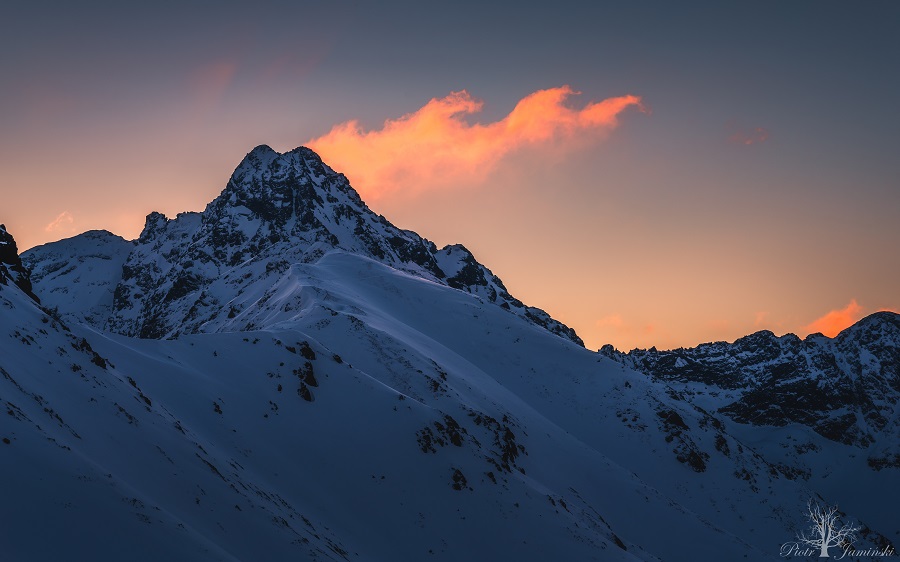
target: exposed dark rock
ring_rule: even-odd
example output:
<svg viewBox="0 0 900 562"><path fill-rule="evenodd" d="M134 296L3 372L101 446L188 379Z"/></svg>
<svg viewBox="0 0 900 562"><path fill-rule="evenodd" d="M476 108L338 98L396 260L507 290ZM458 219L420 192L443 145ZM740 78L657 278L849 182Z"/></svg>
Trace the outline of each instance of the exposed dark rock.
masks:
<svg viewBox="0 0 900 562"><path fill-rule="evenodd" d="M802 340L792 333L777 338L772 332L763 331L738 339L733 343L719 342L668 351L634 349L628 353L619 352L609 345L602 346L599 353L676 387L698 383L731 392L734 398L719 408L719 412L740 423L779 426L795 423L806 425L830 440L865 448L875 440L875 435L897 421L897 405L900 400L900 314L880 312L868 316L831 339L816 333Z"/></svg>
<svg viewBox="0 0 900 562"><path fill-rule="evenodd" d="M468 484L467 480L463 473L457 468L455 468L452 475L452 489L460 491L467 488Z"/></svg>
<svg viewBox="0 0 900 562"><path fill-rule="evenodd" d="M18 253L18 249L14 238L6 229L5 225L0 224L0 284L5 285L10 282L19 287L22 291L36 302L40 302L39 298L34 294L28 269L24 267Z"/></svg>

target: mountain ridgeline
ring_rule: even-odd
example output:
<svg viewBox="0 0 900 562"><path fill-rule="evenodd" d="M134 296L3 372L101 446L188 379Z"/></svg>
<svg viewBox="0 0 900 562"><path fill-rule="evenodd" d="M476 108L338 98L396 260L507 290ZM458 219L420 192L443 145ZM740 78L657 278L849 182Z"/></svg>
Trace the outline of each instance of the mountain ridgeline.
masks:
<svg viewBox="0 0 900 562"><path fill-rule="evenodd" d="M106 316L93 309L88 321L96 327L143 338L169 338L188 333L259 328L291 318L302 307L301 296L290 302L279 302L280 310L264 305L273 295L270 289L284 285L294 264L313 263L329 251L340 250L364 256L407 273L477 295L555 334L583 346L575 331L550 317L544 310L527 306L508 293L501 280L483 265L461 244L440 248L411 231L400 229L368 208L343 175L333 171L312 151L302 146L281 155L263 144L250 152L235 170L222 193L200 213L182 213L172 220L157 212L151 213L138 240L131 245L107 233L105 244L111 261L122 263L120 279L106 282L113 292ZM81 315L82 306L70 307L64 295L72 268L56 268L60 258L81 253L58 245L79 246L65 241L32 250L26 258L40 280L55 286L61 312ZM56 254L57 260L48 260L48 254Z"/></svg>
<svg viewBox="0 0 900 562"><path fill-rule="evenodd" d="M867 316L832 339L816 333L803 340L791 333L777 338L771 331L761 331L729 343L719 342L667 351L637 349L624 354L607 345L600 349L601 354L686 392L714 389L718 397L706 398L721 413L740 423L782 427L794 423L808 426L827 439L864 448L878 441L883 442L882 435L900 435L900 315L890 312L880 312ZM873 468L890 464L900 466L899 450L869 457Z"/></svg>

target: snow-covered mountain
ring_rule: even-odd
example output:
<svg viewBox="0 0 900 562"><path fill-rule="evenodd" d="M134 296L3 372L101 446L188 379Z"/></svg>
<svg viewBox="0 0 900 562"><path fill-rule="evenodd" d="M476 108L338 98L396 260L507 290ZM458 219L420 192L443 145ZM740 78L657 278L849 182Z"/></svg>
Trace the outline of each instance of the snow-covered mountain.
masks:
<svg viewBox="0 0 900 562"><path fill-rule="evenodd" d="M807 426L825 438L864 449L887 435L893 442L900 434L900 316L891 312L879 312L861 320L832 339L819 334L813 334L802 340L792 333L777 338L772 332L762 331L739 339L732 344L721 342L704 344L695 348L666 351L636 349L626 354L605 345L599 353L689 392L699 385L708 394L713 388L716 394L705 402L735 421L757 425L784 426L793 422ZM900 460L873 457L869 460L873 467L889 464L896 465Z"/></svg>
<svg viewBox="0 0 900 562"><path fill-rule="evenodd" d="M107 231L89 231L73 238L40 247L25 254L26 264L30 270L32 282L41 285L42 303L55 312L76 322L85 322L91 325L103 326L112 313L114 292L122 274L122 265L136 245Z"/></svg>
<svg viewBox="0 0 900 562"><path fill-rule="evenodd" d="M501 281L460 245L442 249L370 212L349 184L305 147L283 154L259 146L239 165L225 189L202 213L151 214L139 239L132 242L97 231L30 250L23 257L43 306L25 294L22 282L0 284L0 400L9 415L0 418L0 476L6 484L0 544L4 559L192 560L774 560L805 524L806 503L812 496L830 505L857 489L861 498L840 508L866 525L859 544L895 543L899 519L888 500L897 494L897 467L869 465L856 443L833 442L802 423L756 425L704 403L707 394L631 369L616 353L599 354L585 349L572 329L510 296ZM868 446L888 441L889 422ZM782 449L789 436L803 452ZM879 486L887 486L879 497L865 497Z"/></svg>
<svg viewBox="0 0 900 562"><path fill-rule="evenodd" d="M777 338L771 331L761 331L729 343L718 342L667 351L635 349L625 354L607 345L600 349L600 354L650 376L701 408L737 422L734 434L766 436L766 455L769 460L811 482L819 481L816 489L825 490L843 506L854 506L855 512L875 514L900 501L900 375L900 314L878 311L831 338L815 333L802 340L792 333Z"/></svg>
<svg viewBox="0 0 900 562"><path fill-rule="evenodd" d="M62 313L82 317L96 327L143 338L168 338L187 333L241 330L274 326L289 321L302 309L301 296L290 283L292 265L314 263L328 252L339 250L370 258L412 275L469 292L583 346L576 333L541 310L524 304L510 295L501 280L480 264L462 244L441 249L414 233L396 227L366 206L344 176L333 171L311 150L301 147L281 155L264 144L252 150L235 170L223 192L201 213L180 213L174 220L152 212L134 246L108 233L93 232L30 250L24 258L41 282L49 274L48 289L59 295L50 298ZM98 270L69 263L63 271L60 256L70 255ZM114 287L114 297L107 315L107 287ZM85 297L98 304L85 313L83 304ZM79 278L90 277L88 285Z"/></svg>
<svg viewBox="0 0 900 562"><path fill-rule="evenodd" d="M636 349L626 354L604 345L600 353L685 391L715 389L715 397L705 399L706 403L736 421L747 424L781 426L794 423L805 425L829 440L864 448L879 440L884 433L891 437L900 435L900 335L900 315L890 312L879 312L866 317L832 339L815 333L802 340L792 333L778 338L771 331L761 331L730 343L722 342L704 344L694 348L665 351ZM872 466L896 462L890 459L871 458Z"/></svg>

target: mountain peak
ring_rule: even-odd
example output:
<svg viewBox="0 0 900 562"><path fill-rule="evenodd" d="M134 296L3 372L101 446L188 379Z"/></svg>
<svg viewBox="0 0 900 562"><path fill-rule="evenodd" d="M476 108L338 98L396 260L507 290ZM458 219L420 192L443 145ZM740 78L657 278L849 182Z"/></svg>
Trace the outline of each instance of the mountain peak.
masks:
<svg viewBox="0 0 900 562"><path fill-rule="evenodd" d="M850 343L869 346L876 345L876 342L880 342L896 349L900 343L900 314L888 311L881 311L868 315L843 331L834 338L839 345Z"/></svg>
<svg viewBox="0 0 900 562"><path fill-rule="evenodd" d="M343 174L338 174L328 167L314 151L302 146L282 154L275 151L266 145L260 145L247 154L234 171L225 189L204 211L206 222L222 220L223 216L231 216L245 214L283 228L295 217L306 231L321 227L322 213L317 211L327 204L349 204L357 212L369 211Z"/></svg>
<svg viewBox="0 0 900 562"><path fill-rule="evenodd" d="M245 157L239 166L239 168L245 164L251 164L249 165L260 164L265 165L282 155L266 144L261 144L252 149Z"/></svg>
<svg viewBox="0 0 900 562"><path fill-rule="evenodd" d="M400 229L370 209L344 176L330 168L313 150L302 146L281 154L265 144L254 147L236 167L223 191L200 212L179 213L174 219L156 211L148 215L140 238L129 247L114 243L111 253L122 260L118 276L96 286L113 287L111 305L101 301L88 316L78 309L81 297L60 304L98 327L127 335L148 338L169 338L188 333L255 329L279 319L289 319L296 302L276 311L268 289L283 284L285 292L296 292L295 302L309 301L302 285L296 282L296 271L319 262L328 254L343 253L381 263L405 274L472 294L476 299L498 306L525 321L582 346L583 342L574 331L538 308L528 306L509 294L502 281L483 265L462 245L450 245L439 251L435 244L412 231ZM58 263L49 248L28 257L34 267ZM72 295L82 295L88 288L72 288ZM107 297L105 292L93 299L99 302ZM85 255L84 264L94 263ZM41 277L49 281L53 272Z"/></svg>
<svg viewBox="0 0 900 562"><path fill-rule="evenodd" d="M317 153L307 147L301 146L280 154L268 145L262 144L251 150L236 168L231 178L239 183L248 176L259 175L267 177L276 176L293 172L302 176L309 173L318 176L323 176L334 172L330 168L326 170L324 163Z"/></svg>
<svg viewBox="0 0 900 562"><path fill-rule="evenodd" d="M862 327L875 326L884 324L889 325L900 326L900 314L892 311L885 311L887 310L873 313L863 318L851 327Z"/></svg>
<svg viewBox="0 0 900 562"><path fill-rule="evenodd" d="M169 219L162 213L154 211L146 216L145 221L145 225L139 237L139 242L147 242L152 240L156 237L158 233L165 229L165 227Z"/></svg>
<svg viewBox="0 0 900 562"><path fill-rule="evenodd" d="M260 144L253 148L247 155L253 155L257 157L263 157L266 155L273 155L277 156L281 154L279 153L266 144Z"/></svg>

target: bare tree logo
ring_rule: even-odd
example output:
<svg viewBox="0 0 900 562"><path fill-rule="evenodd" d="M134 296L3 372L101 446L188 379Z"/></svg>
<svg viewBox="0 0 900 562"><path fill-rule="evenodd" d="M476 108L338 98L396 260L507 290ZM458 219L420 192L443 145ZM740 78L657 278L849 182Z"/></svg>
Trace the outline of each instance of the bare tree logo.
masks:
<svg viewBox="0 0 900 562"><path fill-rule="evenodd" d="M847 547L857 539L855 533L862 528L848 524L844 524L841 520L837 507L821 507L817 502L810 500L808 507L808 516L812 523L807 531L799 533L797 537L800 542L812 547L819 547L819 557L830 557L828 549L834 547Z"/></svg>

